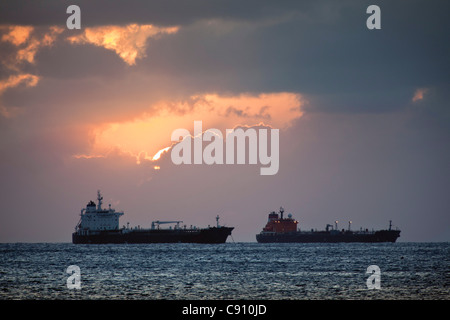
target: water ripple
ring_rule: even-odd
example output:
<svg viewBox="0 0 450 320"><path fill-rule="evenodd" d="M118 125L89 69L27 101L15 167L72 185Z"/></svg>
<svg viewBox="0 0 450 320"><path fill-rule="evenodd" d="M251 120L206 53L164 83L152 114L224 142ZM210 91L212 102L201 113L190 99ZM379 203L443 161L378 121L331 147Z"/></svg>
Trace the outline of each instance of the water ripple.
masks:
<svg viewBox="0 0 450 320"><path fill-rule="evenodd" d="M280 244L228 243L220 245L182 244L75 245L66 243L36 244L0 244L0 299L248 299L450 299L450 273L449 243L345 244ZM378 265L381 270L381 290L368 290L366 284L368 265ZM81 289L68 289L66 268L70 265L78 265L81 271Z"/></svg>

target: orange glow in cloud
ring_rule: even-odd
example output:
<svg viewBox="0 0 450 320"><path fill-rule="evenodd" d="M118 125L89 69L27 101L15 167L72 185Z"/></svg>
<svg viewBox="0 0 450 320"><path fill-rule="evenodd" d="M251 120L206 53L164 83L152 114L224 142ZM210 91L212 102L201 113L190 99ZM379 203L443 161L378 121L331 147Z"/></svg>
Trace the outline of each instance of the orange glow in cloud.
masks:
<svg viewBox="0 0 450 320"><path fill-rule="evenodd" d="M2 41L10 42L16 46L18 46L24 44L27 40L34 29L32 26L7 26L8 32L2 36Z"/></svg>
<svg viewBox="0 0 450 320"><path fill-rule="evenodd" d="M164 34L170 34L178 32L178 27L158 27L151 25L145 25L131 24L126 26L106 26L87 28L84 31L81 35L73 36L68 38L69 41L74 44L83 44L87 43L102 47L106 49L114 51L117 54L129 65L134 65L137 58L141 58L145 57L145 52L148 38L154 38Z"/></svg>
<svg viewBox="0 0 450 320"><path fill-rule="evenodd" d="M0 97L3 93L3 92L9 88L15 87L21 85L19 84L24 84L28 87L32 87L36 86L39 80L39 77L31 74L20 74L18 75L13 75L9 77L5 80L0 81ZM12 118L22 113L22 109L15 107L7 107L1 104L0 105L0 115L6 118Z"/></svg>
<svg viewBox="0 0 450 320"><path fill-rule="evenodd" d="M35 86L38 82L39 81L39 77L31 74L20 74L18 75L13 75L8 78L8 79L1 81L0 82L0 95L5 90L9 88L18 86L19 84L23 83L27 86L31 87Z"/></svg>
<svg viewBox="0 0 450 320"><path fill-rule="evenodd" d="M115 149L131 155L136 158L138 165L143 160L156 161L171 148L171 133L177 128L186 128L193 134L193 124L195 120L203 120L204 130L211 128L216 128L223 131L228 128L233 128L237 126L249 126L258 125L262 123L280 129L290 126L291 121L302 116L301 108L303 100L300 94L285 93L266 93L258 95L245 94L234 96L222 96L215 94L209 94L192 96L186 101L161 101L152 106L153 112L134 119L121 122L107 123L93 130L94 138L91 153L96 155L105 154Z"/></svg>
<svg viewBox="0 0 450 320"><path fill-rule="evenodd" d="M60 27L54 26L49 27L45 33L38 35L34 33L35 29L31 26L7 26L0 29L8 31L2 36L1 40L5 42L9 42L16 46L18 50L8 59L6 59L2 62L7 65L11 69L18 69L18 65L25 61L31 64L35 64L35 56L37 52L41 47L50 46L53 44L59 34L63 32L64 29Z"/></svg>
<svg viewBox="0 0 450 320"><path fill-rule="evenodd" d="M428 92L428 89L426 88L420 88L416 90L412 99L412 102L416 102L424 99L424 95Z"/></svg>
<svg viewBox="0 0 450 320"><path fill-rule="evenodd" d="M35 64L35 55L40 48L46 46L50 46L55 42L56 38L64 29L54 26L45 29L44 33L35 34L35 28L31 26L19 26L13 25L11 26L0 26L0 30L3 34L1 38L1 42L10 42L14 47L13 53L2 55L2 64L7 68L11 70L16 74L10 76L5 80L0 81L0 96L8 89L24 84L28 87L32 87L36 86L41 77L34 75L22 71L23 63L27 62L31 64ZM6 118L12 118L22 113L24 110L13 106L7 107L0 104L0 115Z"/></svg>

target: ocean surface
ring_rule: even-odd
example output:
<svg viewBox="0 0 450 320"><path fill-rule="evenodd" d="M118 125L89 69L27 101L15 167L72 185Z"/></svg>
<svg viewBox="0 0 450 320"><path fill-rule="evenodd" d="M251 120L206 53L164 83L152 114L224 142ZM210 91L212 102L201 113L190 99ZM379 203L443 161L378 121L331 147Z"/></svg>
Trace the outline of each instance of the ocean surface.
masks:
<svg viewBox="0 0 450 320"><path fill-rule="evenodd" d="M420 299L446 300L450 299L450 243L404 243L359 244L282 244L228 243L216 245L194 244L140 244L102 245L76 245L68 243L42 243L32 244L22 243L0 244L0 299L61 299L65 300L80 299L115 299L119 300L140 299L196 300L243 299L257 300L352 299L383 299L387 300ZM366 272L370 265L379 266L379 289L368 289L367 279L372 275ZM80 271L78 280L66 270L72 265L78 266Z"/></svg>

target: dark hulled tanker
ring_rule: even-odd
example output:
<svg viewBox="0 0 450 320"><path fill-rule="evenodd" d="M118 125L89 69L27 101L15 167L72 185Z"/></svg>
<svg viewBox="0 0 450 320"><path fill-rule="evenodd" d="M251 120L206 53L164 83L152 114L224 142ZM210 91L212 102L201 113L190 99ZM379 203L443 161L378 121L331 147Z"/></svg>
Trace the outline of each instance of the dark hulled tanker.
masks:
<svg viewBox="0 0 450 320"><path fill-rule="evenodd" d="M280 208L280 215L274 212L269 213L268 221L266 225L260 233L255 236L259 243L303 243L324 242L328 243L337 242L395 242L400 235L400 230L392 230L391 221L388 230L370 231L368 229L357 231L350 230L350 222L348 230L337 230L337 221L334 229L332 225L327 225L325 230L319 231L312 230L310 231L301 231L297 230L298 221L292 218L290 213L287 218L283 218L284 209Z"/></svg>
<svg viewBox="0 0 450 320"><path fill-rule="evenodd" d="M219 226L219 216L216 217L217 223L215 227L202 228L192 227L188 228L178 225L184 221L153 221L151 229L133 228L125 227L119 228L119 217L125 213L116 211L110 207L107 209L102 209L102 202L103 198L98 191L98 205L91 201L81 210L80 219L72 236L72 242L75 244L84 244L91 243L95 244L116 243L209 243L213 244L226 242L227 238L231 233L234 227ZM160 228L160 224L170 224L176 224L173 228Z"/></svg>

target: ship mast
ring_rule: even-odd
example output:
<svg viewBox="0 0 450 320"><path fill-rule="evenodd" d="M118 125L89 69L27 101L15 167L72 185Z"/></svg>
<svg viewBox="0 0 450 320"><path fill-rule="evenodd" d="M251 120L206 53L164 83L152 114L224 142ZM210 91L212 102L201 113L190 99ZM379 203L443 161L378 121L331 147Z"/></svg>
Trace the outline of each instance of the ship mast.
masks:
<svg viewBox="0 0 450 320"><path fill-rule="evenodd" d="M101 208L103 197L101 195L100 191L99 189L97 193L98 195L97 199L98 201L98 206L97 210L100 211L103 209Z"/></svg>

